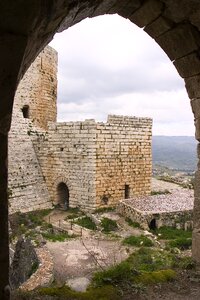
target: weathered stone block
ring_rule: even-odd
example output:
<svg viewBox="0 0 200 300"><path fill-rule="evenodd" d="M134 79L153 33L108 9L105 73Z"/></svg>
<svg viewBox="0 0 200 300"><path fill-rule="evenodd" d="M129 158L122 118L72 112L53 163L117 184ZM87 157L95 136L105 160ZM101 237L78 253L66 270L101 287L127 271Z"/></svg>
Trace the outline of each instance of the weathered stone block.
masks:
<svg viewBox="0 0 200 300"><path fill-rule="evenodd" d="M146 32L153 38L157 38L158 37L169 30L174 27L174 22L162 16L161 16L158 18L150 24L145 27L144 30Z"/></svg>
<svg viewBox="0 0 200 300"><path fill-rule="evenodd" d="M147 25L153 21L160 16L161 13L164 6L162 2L155 0L149 0L145 2L144 3L135 13L134 13L129 17L130 21L140 27L143 27Z"/></svg>
<svg viewBox="0 0 200 300"><path fill-rule="evenodd" d="M194 52L194 53L189 54L186 56L181 58L174 61L174 64L178 72L181 77L185 78L193 76L200 74L200 57L198 52Z"/></svg>
<svg viewBox="0 0 200 300"><path fill-rule="evenodd" d="M187 78L185 78L185 85L190 99L199 98L200 98L200 75L196 75L198 76L194 76Z"/></svg>
<svg viewBox="0 0 200 300"><path fill-rule="evenodd" d="M176 59L180 58L198 49L200 45L200 33L196 30L197 29L189 24L179 24L174 28L155 39L156 41L166 53L168 56L172 61Z"/></svg>
<svg viewBox="0 0 200 300"><path fill-rule="evenodd" d="M141 5L142 1L140 0L133 0L135 1L129 0L119 1L107 12L110 14L114 14L116 13L122 16L123 17L127 18L133 14Z"/></svg>

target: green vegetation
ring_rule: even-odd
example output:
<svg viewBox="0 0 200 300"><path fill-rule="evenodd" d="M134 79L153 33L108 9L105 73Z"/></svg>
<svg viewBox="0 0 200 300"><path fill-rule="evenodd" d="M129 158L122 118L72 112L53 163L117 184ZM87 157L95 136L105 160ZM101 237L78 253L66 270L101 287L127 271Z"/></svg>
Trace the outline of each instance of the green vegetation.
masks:
<svg viewBox="0 0 200 300"><path fill-rule="evenodd" d="M112 231L114 231L118 229L117 222L114 220L108 218L104 218L101 220L101 224L102 230L104 233L108 233Z"/></svg>
<svg viewBox="0 0 200 300"><path fill-rule="evenodd" d="M174 261L173 256L167 252L155 250L147 248L141 248L136 252L131 255L128 259L115 266L112 267L105 271L94 274L93 281L93 286L103 286L107 284L120 285L126 284L130 285L134 283L146 285L149 284L162 282L172 280L176 277L176 272L172 268Z"/></svg>
<svg viewBox="0 0 200 300"><path fill-rule="evenodd" d="M152 247L154 245L152 241L147 237L142 235L140 236L130 236L126 238L123 240L123 244L128 245L139 247L142 246L148 247Z"/></svg>
<svg viewBox="0 0 200 300"><path fill-rule="evenodd" d="M90 217L87 216L83 217L73 222L76 224L91 230L95 230L97 229L96 225L92 220Z"/></svg>
<svg viewBox="0 0 200 300"><path fill-rule="evenodd" d="M40 288L36 290L31 292L19 291L15 292L15 296L14 294L12 298L14 300L34 300L49 299L60 300L58 299L65 300L116 300L120 300L121 298L117 292L116 288L110 285L108 285L98 288L90 288L85 292L77 292L72 290L67 286L57 287L51 286L53 287L48 287ZM49 296L49 298L45 297Z"/></svg>
<svg viewBox="0 0 200 300"><path fill-rule="evenodd" d="M102 207L97 209L93 212L96 213L100 213L111 212L115 210L115 207Z"/></svg>
<svg viewBox="0 0 200 300"><path fill-rule="evenodd" d="M170 240L180 238L191 238L192 234L192 231L187 231L180 229L175 229L177 228L163 226L158 229L151 231L158 236L158 239Z"/></svg>
<svg viewBox="0 0 200 300"><path fill-rule="evenodd" d="M42 233L42 236L46 239L51 241L54 242L58 241L61 242L65 241L67 239L73 238L77 236L73 235L68 235L68 234L64 232L57 233L45 232L47 233Z"/></svg>
<svg viewBox="0 0 200 300"><path fill-rule="evenodd" d="M63 232L55 232L53 228L52 224L46 222L43 218L48 215L51 211L52 210L43 210L39 211L36 211L24 214L20 213L17 213L13 216L11 216L11 224L12 232L11 239L18 237L23 234L24 235L28 238L34 240L36 245L39 245L41 241L41 236L42 234L43 238L54 242L57 241L63 241L70 238L74 238L76 236L74 235L70 235L70 237L67 233ZM36 227L39 227L38 230L35 230Z"/></svg>
<svg viewBox="0 0 200 300"><path fill-rule="evenodd" d="M192 245L192 238L179 237L179 238L170 241L169 244L170 247L175 247L181 249L179 250L184 250L189 249Z"/></svg>
<svg viewBox="0 0 200 300"><path fill-rule="evenodd" d="M151 195L163 195L170 194L172 193L168 190L166 189L162 191L158 190L160 191L151 191Z"/></svg>
<svg viewBox="0 0 200 300"><path fill-rule="evenodd" d="M66 211L70 214L64 219L67 221L72 219L76 219L77 218L85 215L84 212L83 212L78 208L80 207L76 207L74 208L70 208Z"/></svg>
<svg viewBox="0 0 200 300"><path fill-rule="evenodd" d="M24 213L18 212L10 216L10 221L12 232L11 237L10 235L11 241L14 237L18 237L23 234L33 236L35 235L35 231L34 229L38 226L39 226L44 230L52 229L52 225L44 221L43 218L48 215L51 211L50 209L46 209L46 210L35 211L27 213Z"/></svg>
<svg viewBox="0 0 200 300"><path fill-rule="evenodd" d="M130 218L126 217L125 220L128 224L130 226L134 228L140 228L140 224L137 222L133 222Z"/></svg>
<svg viewBox="0 0 200 300"><path fill-rule="evenodd" d="M39 264L38 262L33 262L31 268L30 273L29 271L28 277L29 277L34 273L35 273L38 268Z"/></svg>

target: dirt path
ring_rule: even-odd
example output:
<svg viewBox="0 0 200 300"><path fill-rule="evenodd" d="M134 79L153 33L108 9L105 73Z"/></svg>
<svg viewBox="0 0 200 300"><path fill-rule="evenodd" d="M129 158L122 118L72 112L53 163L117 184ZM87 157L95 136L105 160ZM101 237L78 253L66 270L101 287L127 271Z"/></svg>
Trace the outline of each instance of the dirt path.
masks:
<svg viewBox="0 0 200 300"><path fill-rule="evenodd" d="M118 263L127 258L130 254L126 247L121 245L121 241L115 240L111 241L107 240L94 239L90 238L86 239L77 238L69 241L63 242L47 242L47 246L51 253L53 257L54 263L55 279L58 283L62 284L68 281L69 279L84 278L90 279L94 271L105 269L107 267Z"/></svg>

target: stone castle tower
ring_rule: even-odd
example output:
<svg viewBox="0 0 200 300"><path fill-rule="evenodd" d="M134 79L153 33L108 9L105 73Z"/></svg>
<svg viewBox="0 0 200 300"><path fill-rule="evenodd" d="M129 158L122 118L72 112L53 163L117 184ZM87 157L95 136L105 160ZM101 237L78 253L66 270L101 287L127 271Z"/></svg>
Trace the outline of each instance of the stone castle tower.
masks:
<svg viewBox="0 0 200 300"><path fill-rule="evenodd" d="M51 207L58 204L64 208L79 206L83 209L92 210L98 207L108 205L115 205L121 199L139 195L149 194L151 189L151 138L152 120L148 118L141 118L109 115L106 123L87 120L80 122L68 122L56 123L57 81L57 52L48 46L41 52L24 77L19 86L15 99L12 124L9 139L9 179L10 211L26 211Z"/></svg>

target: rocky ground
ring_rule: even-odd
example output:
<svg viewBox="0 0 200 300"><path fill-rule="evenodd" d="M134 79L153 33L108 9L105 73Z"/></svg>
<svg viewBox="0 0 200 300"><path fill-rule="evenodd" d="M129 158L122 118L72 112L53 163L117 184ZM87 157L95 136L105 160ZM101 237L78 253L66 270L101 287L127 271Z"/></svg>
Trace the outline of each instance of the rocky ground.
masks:
<svg viewBox="0 0 200 300"><path fill-rule="evenodd" d="M54 264L55 280L58 285L66 284L78 291L84 291L90 282L93 273L98 270L103 270L113 265L116 265L127 258L132 252L136 251L136 248L122 243L123 239L129 236L134 236L138 237L142 235L147 236L153 243L154 249L165 249L165 242L158 241L156 236L152 233L130 225L124 217L120 216L115 211L95 213L95 219L99 220L106 218L113 220L117 223L118 229L105 234L101 229L81 231L81 235L69 240L58 242L47 241L46 244L53 257ZM200 299L200 273L198 269L182 269L177 271L176 279L172 281L164 283L153 284L144 289L139 289L139 292L131 287L122 288L123 294L120 298L126 300L132 299L143 300L150 299L161 300L195 300ZM154 205L160 196L165 197L161 199L172 199L166 203L178 207L191 207L193 203L193 191L188 189L184 189L175 184L161 181L153 179L153 191L164 191L168 190L170 194L163 195L155 195L151 198L155 200ZM44 217L46 221L56 225L62 227L62 222L71 213L62 211L55 211ZM191 257L191 250L183 251L176 249L177 253L184 256ZM143 209L149 205L149 199L147 196L147 201L143 203ZM54 299L54 297L38 297L33 299ZM88 298L72 298L75 299L90 299ZM73 234L73 227L69 232ZM109 297L104 299L114 300ZM33 298L22 298L25 299L31 299Z"/></svg>

